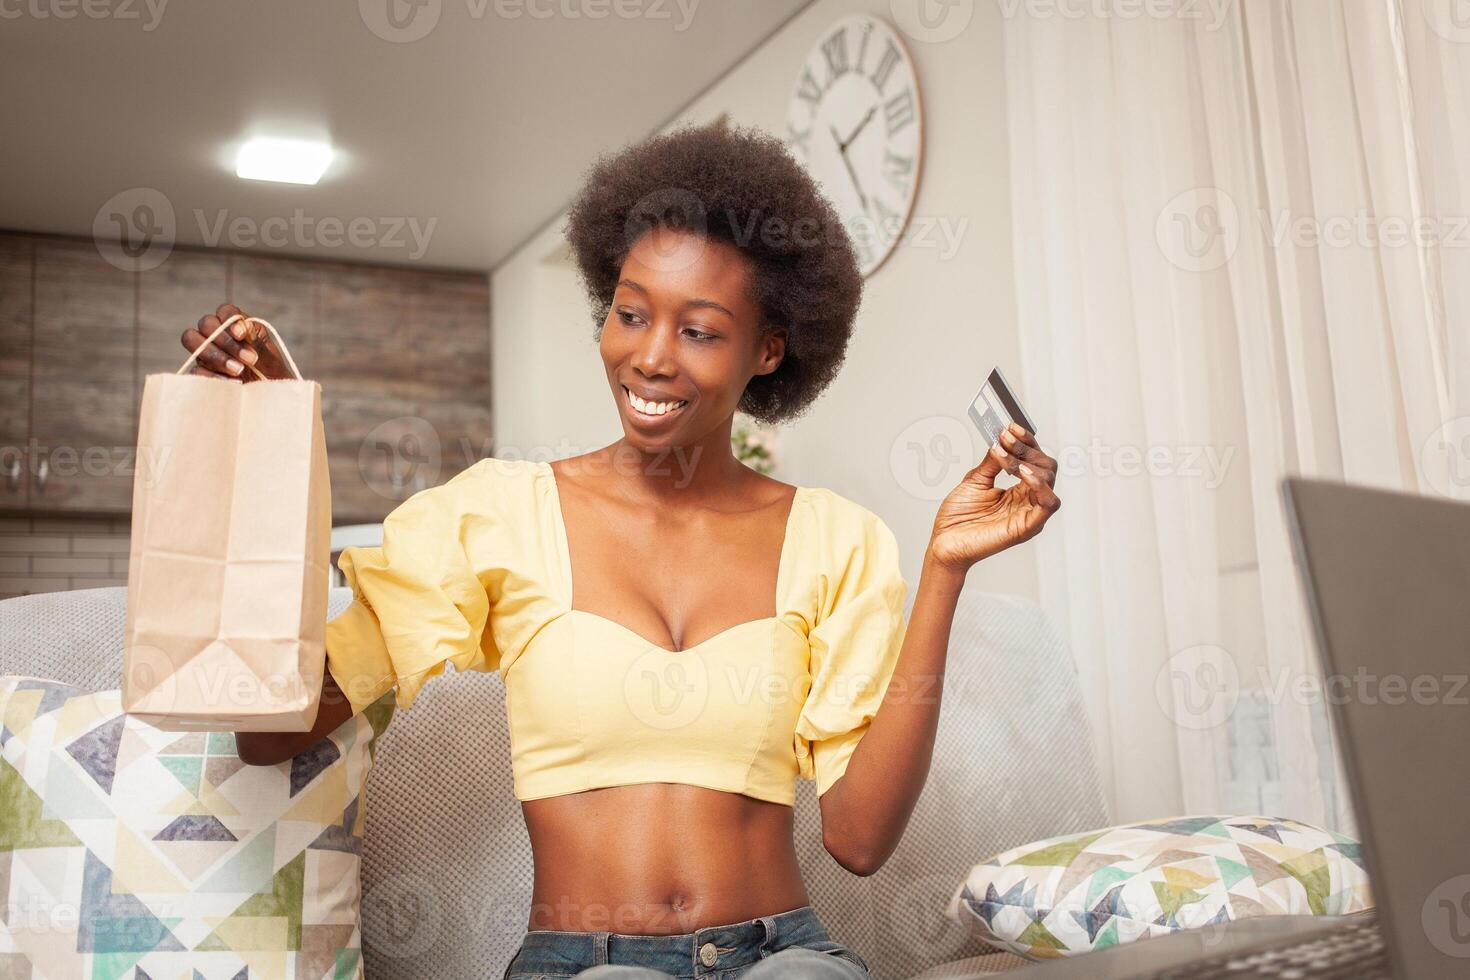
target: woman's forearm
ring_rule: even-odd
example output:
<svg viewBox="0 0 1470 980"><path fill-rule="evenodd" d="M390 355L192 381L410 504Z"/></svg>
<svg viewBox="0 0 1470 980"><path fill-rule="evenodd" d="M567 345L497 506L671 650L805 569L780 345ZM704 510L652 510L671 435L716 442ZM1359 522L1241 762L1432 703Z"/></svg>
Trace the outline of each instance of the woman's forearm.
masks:
<svg viewBox="0 0 1470 980"><path fill-rule="evenodd" d="M330 672L324 669L320 704L315 724L309 732L235 732L238 757L248 765L275 765L293 758L331 733L352 715L352 706L335 682Z"/></svg>
<svg viewBox="0 0 1470 980"><path fill-rule="evenodd" d="M882 702L842 776L822 798L822 816L827 848L840 863L857 874L870 874L885 862L897 845L926 781L936 736L946 658L951 627L966 572L937 561L931 552L926 554L900 655Z"/></svg>
<svg viewBox="0 0 1470 980"><path fill-rule="evenodd" d="M1062 504L1054 489L1058 461L1041 449L1032 432L1013 421L938 508L903 648L881 705L853 753L845 773L822 798L824 833L830 852L847 867L869 874L881 866L897 845L926 780L935 741L950 629L967 571L982 559L1034 537ZM1005 490L995 487L995 478L1004 470L1019 479Z"/></svg>

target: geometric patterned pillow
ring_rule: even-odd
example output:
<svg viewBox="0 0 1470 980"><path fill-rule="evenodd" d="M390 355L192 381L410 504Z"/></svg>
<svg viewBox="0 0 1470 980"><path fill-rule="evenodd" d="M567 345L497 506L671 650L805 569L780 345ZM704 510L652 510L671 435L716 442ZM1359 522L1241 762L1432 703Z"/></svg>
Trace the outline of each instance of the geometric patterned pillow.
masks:
<svg viewBox="0 0 1470 980"><path fill-rule="evenodd" d="M973 868L954 896L946 913L954 922L969 922L984 941L1034 960L1066 956L1192 928L1259 915L1349 915L1374 908L1360 845L1347 837L1289 819L1255 816L1200 816L1150 821L1041 841L1009 850Z"/></svg>
<svg viewBox="0 0 1470 980"><path fill-rule="evenodd" d="M394 713L391 697L371 706L305 753L275 766L247 766L237 756L233 733L161 731L122 711L119 690L92 693L39 678L0 676L0 897L0 978L97 978L221 980L343 980L362 976L359 898L363 819L362 792L380 734Z"/></svg>

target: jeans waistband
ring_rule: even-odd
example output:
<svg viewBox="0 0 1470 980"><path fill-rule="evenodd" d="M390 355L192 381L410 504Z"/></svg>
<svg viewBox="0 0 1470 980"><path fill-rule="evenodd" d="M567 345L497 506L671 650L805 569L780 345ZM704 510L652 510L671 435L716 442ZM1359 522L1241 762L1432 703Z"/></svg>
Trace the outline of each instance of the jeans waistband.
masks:
<svg viewBox="0 0 1470 980"><path fill-rule="evenodd" d="M649 967L680 977L698 977L755 963L764 956L784 948L830 938L811 905L806 905L792 910L733 923L703 927L691 933L668 935L637 935L606 932L543 930L528 930L512 963L515 972L571 973L605 963Z"/></svg>

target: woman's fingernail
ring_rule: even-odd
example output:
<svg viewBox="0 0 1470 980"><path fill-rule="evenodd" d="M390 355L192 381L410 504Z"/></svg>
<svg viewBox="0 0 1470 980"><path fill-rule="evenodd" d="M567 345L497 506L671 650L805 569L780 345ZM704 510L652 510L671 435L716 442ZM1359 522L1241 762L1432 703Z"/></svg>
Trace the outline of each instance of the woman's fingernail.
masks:
<svg viewBox="0 0 1470 980"><path fill-rule="evenodd" d="M243 339L245 335L245 326L243 321L238 321L230 327L232 333L236 339Z"/></svg>
<svg viewBox="0 0 1470 980"><path fill-rule="evenodd" d="M243 371L243 365L232 357L227 360L227 368L233 373L238 374Z"/></svg>
<svg viewBox="0 0 1470 980"><path fill-rule="evenodd" d="M1034 476L1034 472L1026 463L1022 463L1018 466L1020 471L1028 476Z"/></svg>
<svg viewBox="0 0 1470 980"><path fill-rule="evenodd" d="M246 348L241 350L240 359L246 363L251 364L257 363L258 359L257 353L252 348Z"/></svg>

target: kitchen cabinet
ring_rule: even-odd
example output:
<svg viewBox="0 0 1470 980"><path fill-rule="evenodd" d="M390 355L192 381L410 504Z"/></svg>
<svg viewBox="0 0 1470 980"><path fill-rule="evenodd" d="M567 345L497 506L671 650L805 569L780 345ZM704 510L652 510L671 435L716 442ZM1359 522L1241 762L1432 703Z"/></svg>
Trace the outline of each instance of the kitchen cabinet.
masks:
<svg viewBox="0 0 1470 980"><path fill-rule="evenodd" d="M28 507L40 511L127 512L131 506L138 392L135 373L137 350L136 312L138 274L118 268L102 257L90 241L39 239L34 244L31 377L30 382L30 434L34 449Z"/></svg>
<svg viewBox="0 0 1470 980"><path fill-rule="evenodd" d="M488 284L485 276L413 270L372 270L343 263L321 263L318 268L318 315L313 350L323 390L323 410L331 468L335 523L376 522L415 491L442 483L489 452L490 418Z"/></svg>
<svg viewBox="0 0 1470 980"><path fill-rule="evenodd" d="M28 237L0 233L0 513L21 511L29 506L32 465L28 448L30 410L33 241Z"/></svg>
<svg viewBox="0 0 1470 980"><path fill-rule="evenodd" d="M225 299L229 257L224 253L174 250L163 264L139 275L138 356L137 385L140 405L145 379L151 373L176 373L190 354L180 343L184 329L195 326L204 312L211 312Z"/></svg>
<svg viewBox="0 0 1470 980"><path fill-rule="evenodd" d="M179 341L183 331L227 301L274 324L304 377L320 383L336 524L377 522L415 491L442 483L491 451L489 299L486 275L175 247L161 265L137 274L108 264L90 240L0 232L0 511L130 513L137 416L147 376L175 372L189 355Z"/></svg>
<svg viewBox="0 0 1470 980"><path fill-rule="evenodd" d="M292 259L234 253L230 255L228 301L246 313L266 320L280 333L292 358L305 378L316 379L315 366L314 333L316 317L316 276L313 270L315 264ZM195 317L212 311L221 303L218 298Z"/></svg>
<svg viewBox="0 0 1470 980"><path fill-rule="evenodd" d="M27 441L31 432L31 239L15 235L0 235L0 513L25 509L31 500L31 463Z"/></svg>

